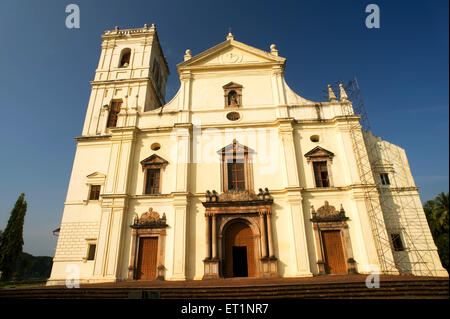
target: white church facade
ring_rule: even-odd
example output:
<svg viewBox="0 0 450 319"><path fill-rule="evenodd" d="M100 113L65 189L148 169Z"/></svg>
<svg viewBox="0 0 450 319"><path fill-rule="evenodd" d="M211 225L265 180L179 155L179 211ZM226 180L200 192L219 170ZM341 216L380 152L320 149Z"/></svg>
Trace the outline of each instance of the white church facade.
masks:
<svg viewBox="0 0 450 319"><path fill-rule="evenodd" d="M106 31L102 36L102 49L94 80L81 136L76 138L77 147L58 239L49 285L64 284L69 273L76 267L81 282L108 282L128 280L195 280L236 277L298 277L333 274L372 273L449 276L439 260L404 150L362 130L344 88L336 92L329 90L329 102L315 102L302 98L289 88L284 79L285 58L279 56L275 44L266 52L236 41L230 32L223 42L195 56L188 49L177 69L181 84L178 92L171 101L165 103L165 89L169 71L154 25L141 28Z"/></svg>

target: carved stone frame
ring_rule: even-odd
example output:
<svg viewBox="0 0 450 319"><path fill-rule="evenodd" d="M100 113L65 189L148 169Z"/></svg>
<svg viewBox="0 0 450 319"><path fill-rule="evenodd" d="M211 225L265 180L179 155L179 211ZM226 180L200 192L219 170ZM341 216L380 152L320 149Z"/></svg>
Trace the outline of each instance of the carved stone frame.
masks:
<svg viewBox="0 0 450 319"><path fill-rule="evenodd" d="M202 204L206 207L205 217L206 221L206 241L207 245L206 254L204 261L205 270L203 279L215 279L223 277L224 249L226 248L225 237L224 235L227 229L234 223L241 222L249 226L252 230L254 243L255 269L255 277L278 277L278 261L274 254L271 218L271 209L272 199L267 199L259 200L251 199L247 201L238 201L206 202Z"/></svg>
<svg viewBox="0 0 450 319"><path fill-rule="evenodd" d="M152 237L158 237L157 268L157 277L154 279L164 280L164 276L159 276L160 270L164 270L165 246L166 229L133 229L132 234L132 238L131 261L128 270L128 280L137 280L138 275L137 272L138 268L139 250L141 241L140 240L141 238Z"/></svg>
<svg viewBox="0 0 450 319"><path fill-rule="evenodd" d="M164 274L165 268L164 264L165 258L165 249L166 227L167 227L165 213L161 219L159 214L151 208L141 216L141 221L145 218L144 222L139 223L139 219L136 214L133 224L131 225L132 231L132 243L130 261L128 269L128 280L137 280L138 274L137 274L139 258L139 251L141 242L140 238L156 237L158 240L158 245L157 258L156 262L157 266L156 272L157 276L155 279L164 280Z"/></svg>
<svg viewBox="0 0 450 319"><path fill-rule="evenodd" d="M168 165L168 161L159 156L155 154L153 154L140 162L142 167L142 170L144 174L144 179L142 195L158 195L156 194L146 194L146 190L147 172L148 169L160 169L159 178L159 190L158 194L162 193L161 192L162 186L162 175L164 168Z"/></svg>
<svg viewBox="0 0 450 319"><path fill-rule="evenodd" d="M229 191L228 186L228 167L227 163L231 160L235 159L239 161L244 163L245 190L253 191L253 177L252 156L255 152L250 148L241 144L235 139L234 139L232 144L228 145L217 152L220 156L221 166L221 191L225 192Z"/></svg>
<svg viewBox="0 0 450 319"><path fill-rule="evenodd" d="M232 82L229 83L223 86L224 94L224 107L227 108L238 108L242 106L242 90L243 86L239 84ZM228 98L229 94L233 91L237 92L236 93L237 100L237 104L238 105L234 106L229 105L228 100Z"/></svg>
<svg viewBox="0 0 450 319"><path fill-rule="evenodd" d="M316 245L317 262L319 270L319 275L326 275L325 262L325 254L322 233L325 231L340 231L340 237L347 269L347 273L352 274L357 273L356 262L354 259L347 221L349 217L345 217L345 212L342 207L339 213L335 210L333 206L328 206L328 202L325 202L325 206L322 206L318 211L321 209L330 207L329 214L321 216L315 213L313 206L312 209L312 220Z"/></svg>
<svg viewBox="0 0 450 319"><path fill-rule="evenodd" d="M310 164L313 179L313 183L315 187L319 187L316 184L316 179L315 175L313 162L321 162L325 161L327 164L327 170L329 181L329 187L333 187L334 185L332 171L332 162L334 155L333 153L327 150L322 148L318 146L313 149L305 154L306 160L307 158L307 163Z"/></svg>

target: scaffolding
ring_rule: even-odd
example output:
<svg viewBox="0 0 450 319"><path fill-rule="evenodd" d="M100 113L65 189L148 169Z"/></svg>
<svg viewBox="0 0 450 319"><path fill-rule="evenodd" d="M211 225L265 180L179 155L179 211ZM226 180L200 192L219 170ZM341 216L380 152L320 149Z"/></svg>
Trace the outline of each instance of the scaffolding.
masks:
<svg viewBox="0 0 450 319"><path fill-rule="evenodd" d="M389 274L407 274L436 275L434 271L440 267L434 263L433 253L435 249L422 206L418 197L417 188L410 186L412 181L408 179L410 169L404 166L405 160L400 148L375 136L370 137L372 131L360 92L359 86L356 78L345 84L339 80L329 86L324 92L327 98L336 92L340 91L342 86L346 93L349 101L341 104L344 118L346 118L361 182L361 189L364 195L364 200L368 214L382 273ZM379 181L380 177L376 167L391 168L390 186L383 185ZM404 250L395 248L390 234L401 234ZM359 121L355 120L355 116L359 117Z"/></svg>

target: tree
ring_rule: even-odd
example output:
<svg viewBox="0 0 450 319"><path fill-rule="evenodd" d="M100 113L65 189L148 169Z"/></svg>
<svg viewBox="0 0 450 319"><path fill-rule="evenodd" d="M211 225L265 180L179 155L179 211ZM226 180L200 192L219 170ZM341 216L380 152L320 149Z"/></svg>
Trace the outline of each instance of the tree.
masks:
<svg viewBox="0 0 450 319"><path fill-rule="evenodd" d="M449 206L448 200L449 198L449 194L440 193L435 199L434 202L433 211L432 209L433 217L434 219L437 223L443 230L448 232L449 228L448 220L449 218L448 214Z"/></svg>
<svg viewBox="0 0 450 319"><path fill-rule="evenodd" d="M27 208L27 203L24 199L25 194L23 192L19 197L12 211L6 227L4 230L0 247L0 270L2 271L2 275L1 279L8 280L12 278L15 263L22 253L23 247L23 230L24 220Z"/></svg>
<svg viewBox="0 0 450 319"><path fill-rule="evenodd" d="M449 194L440 193L434 200L427 201L423 206L433 237L435 243L438 249L438 253L440 257L443 267L449 270L449 227L448 204Z"/></svg>

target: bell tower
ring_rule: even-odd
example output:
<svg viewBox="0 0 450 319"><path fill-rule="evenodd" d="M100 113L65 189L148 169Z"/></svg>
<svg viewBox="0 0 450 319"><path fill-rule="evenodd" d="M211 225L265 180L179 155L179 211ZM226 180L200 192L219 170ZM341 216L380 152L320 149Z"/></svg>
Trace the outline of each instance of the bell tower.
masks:
<svg viewBox="0 0 450 319"><path fill-rule="evenodd" d="M82 136L91 136L106 135L111 127L124 127L137 126L140 114L159 108L165 104L165 96L166 84L169 73L168 65L163 53L154 24L149 27L146 23L143 28L122 30L116 26L114 30L105 31L102 37L101 52L94 79L91 83L92 88L83 129Z"/></svg>

